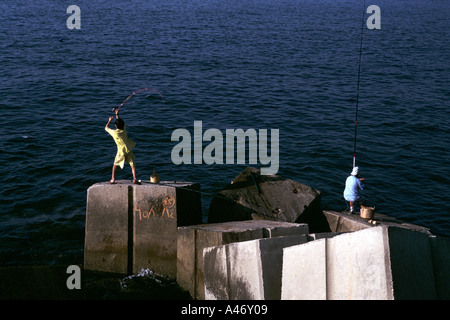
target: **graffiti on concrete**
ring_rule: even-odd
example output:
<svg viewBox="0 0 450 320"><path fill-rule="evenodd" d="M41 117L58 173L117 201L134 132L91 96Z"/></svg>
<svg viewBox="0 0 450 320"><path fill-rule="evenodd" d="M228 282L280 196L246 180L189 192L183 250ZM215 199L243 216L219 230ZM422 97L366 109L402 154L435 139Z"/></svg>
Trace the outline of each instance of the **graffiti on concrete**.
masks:
<svg viewBox="0 0 450 320"><path fill-rule="evenodd" d="M174 215L175 199L173 196L167 196L162 200L161 204L155 203L155 204L151 206L149 210L142 210L140 204L137 204L134 208L135 214L139 217L139 221L145 219L149 219L152 217L162 218L166 218L175 219ZM161 209L161 205L162 203L162 211Z"/></svg>

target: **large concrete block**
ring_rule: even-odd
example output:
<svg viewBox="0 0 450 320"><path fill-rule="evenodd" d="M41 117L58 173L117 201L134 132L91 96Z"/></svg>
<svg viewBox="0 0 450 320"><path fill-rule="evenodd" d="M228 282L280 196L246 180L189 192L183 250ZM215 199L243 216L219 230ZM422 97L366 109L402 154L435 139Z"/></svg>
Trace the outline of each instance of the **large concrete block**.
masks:
<svg viewBox="0 0 450 320"><path fill-rule="evenodd" d="M391 269L389 258L389 251L387 235L387 229L380 227L342 235L326 240L327 245L326 250L326 259L327 299L332 300L340 300L369 299L384 300L393 298L393 289Z"/></svg>
<svg viewBox="0 0 450 320"><path fill-rule="evenodd" d="M331 232L350 232L362 230L369 228L373 226L366 220L361 218L355 214L351 215L344 213L332 211L322 211L327 220L330 228Z"/></svg>
<svg viewBox="0 0 450 320"><path fill-rule="evenodd" d="M191 296L196 299L204 300L203 271L203 249L212 246L217 246L238 241L244 241L252 239L263 238L264 234L263 229L248 224L244 224L233 222L228 223L206 224L178 228L177 251L177 281L182 288L190 292Z"/></svg>
<svg viewBox="0 0 450 320"><path fill-rule="evenodd" d="M283 248L306 242L307 240L306 235L296 235L262 239L233 243L221 246L208 248L204 249L204 264L205 298L210 299L247 300L280 299L281 295L281 279Z"/></svg>
<svg viewBox="0 0 450 320"><path fill-rule="evenodd" d="M155 272L172 278L176 278L177 242L177 226L201 223L201 206L199 188L198 184L182 182L162 182L158 184L144 183L140 185L135 185L125 181L119 181L115 184L98 183L88 188L86 223L85 254L84 269L123 273L136 273L143 268L149 268Z"/></svg>
<svg viewBox="0 0 450 320"><path fill-rule="evenodd" d="M135 187L133 195L134 216L133 269L133 273L139 272L139 270L151 267L155 272L174 278L176 277L177 241L177 227L187 224L196 224L201 222L200 194L186 189L192 187L190 184L182 183L166 183L160 184L146 184Z"/></svg>
<svg viewBox="0 0 450 320"><path fill-rule="evenodd" d="M380 300L403 299L436 299L436 293L431 250L428 236L424 233L396 227L379 226L319 240L285 250L285 258L291 261L284 264L283 275L283 299L308 299L325 298L330 300L355 299L376 299ZM311 281L323 284L315 288L311 285ZM314 270L320 271L313 274Z"/></svg>
<svg viewBox="0 0 450 320"><path fill-rule="evenodd" d="M442 237L436 236L430 237L431 250L435 280L436 290L438 299L446 300L450 300L450 239Z"/></svg>
<svg viewBox="0 0 450 320"><path fill-rule="evenodd" d="M342 212L330 211L322 211L328 223L331 232L350 232L357 231L376 226L386 226L402 228L410 230L422 232L428 235L432 235L429 229L425 227L405 222L393 217L382 214L378 212L374 212L374 219L369 220L361 218L359 214L350 214Z"/></svg>
<svg viewBox="0 0 450 320"><path fill-rule="evenodd" d="M286 300L327 300L326 287L326 240L343 233L328 232L328 233L307 234L308 243L301 245L285 248L283 251L282 290L281 299ZM301 269L303 272L298 272L297 268Z"/></svg>
<svg viewBox="0 0 450 320"><path fill-rule="evenodd" d="M290 223L278 221L258 220L248 220L246 221L240 221L197 225L178 228L177 251L177 283L184 289L190 292L191 296L197 299L204 299L204 274L203 251L206 248L231 243L256 239L291 235L308 234L308 225L304 224Z"/></svg>
<svg viewBox="0 0 450 320"><path fill-rule="evenodd" d="M309 242L305 244L284 248L283 253L282 284L281 299L286 300L327 300L326 287L326 237L321 239Z"/></svg>
<svg viewBox="0 0 450 320"><path fill-rule="evenodd" d="M96 184L90 187L87 191L87 200L85 232L84 265L84 269L96 270L108 272L127 273L128 267L128 255L130 242L129 233L130 199L132 192L132 186L125 184L110 185L106 184Z"/></svg>
<svg viewBox="0 0 450 320"><path fill-rule="evenodd" d="M211 201L208 218L208 222L212 223L243 220L260 219L302 223L308 223L312 232L321 231L327 231L328 225L320 207L321 197L320 191L296 181L275 175L260 175L260 170L249 167L242 172L228 185L215 196Z"/></svg>

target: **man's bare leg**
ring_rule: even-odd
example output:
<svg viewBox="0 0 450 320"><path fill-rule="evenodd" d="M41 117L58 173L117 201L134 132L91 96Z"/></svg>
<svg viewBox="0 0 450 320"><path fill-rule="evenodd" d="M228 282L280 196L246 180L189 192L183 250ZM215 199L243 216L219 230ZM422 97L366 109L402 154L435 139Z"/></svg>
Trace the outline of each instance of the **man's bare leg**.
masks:
<svg viewBox="0 0 450 320"><path fill-rule="evenodd" d="M110 183L115 183L115 175L117 167L116 165L113 165L112 170L112 179L111 177Z"/></svg>
<svg viewBox="0 0 450 320"><path fill-rule="evenodd" d="M133 177L133 183L138 183L136 176L136 168L135 166L131 166Z"/></svg>

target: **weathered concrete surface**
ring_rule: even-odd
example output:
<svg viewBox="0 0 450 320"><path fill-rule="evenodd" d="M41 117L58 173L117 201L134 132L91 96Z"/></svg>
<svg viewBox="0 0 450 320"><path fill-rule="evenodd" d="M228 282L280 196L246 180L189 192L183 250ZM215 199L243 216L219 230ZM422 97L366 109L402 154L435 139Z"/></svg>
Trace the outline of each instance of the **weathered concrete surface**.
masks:
<svg viewBox="0 0 450 320"><path fill-rule="evenodd" d="M302 245L288 247L283 250L282 285L281 296L282 300L327 300L326 269L326 238L322 238Z"/></svg>
<svg viewBox="0 0 450 320"><path fill-rule="evenodd" d="M296 235L292 236L287 236L246 241L228 244L216 247L204 248L205 299L212 300L277 300L281 299L281 279L283 248L307 242L306 235Z"/></svg>
<svg viewBox="0 0 450 320"><path fill-rule="evenodd" d="M129 234L129 199L132 192L132 186L128 184L122 183L112 185L106 184L96 184L90 187L87 191L87 202L85 232L84 268L87 269L110 272L127 273L128 268Z"/></svg>
<svg viewBox="0 0 450 320"><path fill-rule="evenodd" d="M434 275L435 279L436 290L438 298L444 300L450 300L450 239L437 236L431 236L430 241Z"/></svg>
<svg viewBox="0 0 450 320"><path fill-rule="evenodd" d="M258 220L242 221L205 224L182 227L178 227L177 262L177 281L181 288L188 290L193 298L202 300L205 298L204 283L204 276L203 249L210 247L219 246L225 244L263 238L268 238L291 235L308 234L308 225L304 224L290 223L280 221Z"/></svg>
<svg viewBox="0 0 450 320"><path fill-rule="evenodd" d="M148 184L136 185L126 181L117 181L117 184L97 183L90 187L87 192L87 206L85 236L85 245L84 266L85 270L93 270L120 273L135 273L144 268L149 268L162 275L175 278L176 274L177 226L201 223L201 204L198 184L183 182L162 182L158 184Z"/></svg>
<svg viewBox="0 0 450 320"><path fill-rule="evenodd" d="M372 220L363 219L357 214L349 214L341 212L324 210L323 213L328 223L331 232L351 232L377 226L390 226L408 229L410 230L422 232L429 235L432 235L429 229L422 226L411 224L389 216L376 212L375 212Z"/></svg>
<svg viewBox="0 0 450 320"><path fill-rule="evenodd" d="M233 181L217 194L211 202L208 218L208 222L212 223L256 219L274 220L290 222L307 223L312 231L328 231L319 229L327 222L324 218L320 207L321 197L320 191L290 179L286 179L280 176L274 175L261 175L258 169L249 167L239 174Z"/></svg>
<svg viewBox="0 0 450 320"><path fill-rule="evenodd" d="M326 299L330 300L363 299L381 299L385 300L400 299L435 299L447 296L450 284L444 270L448 271L448 258L450 254L448 244L439 246L439 250L434 250L427 234L404 228L385 226L378 226L354 232L345 233L331 238L325 238L285 249L283 258L282 299ZM440 289L435 284L436 276L447 283L440 282Z"/></svg>
<svg viewBox="0 0 450 320"><path fill-rule="evenodd" d="M182 183L166 183L164 184L145 184L134 188L133 201L135 217L134 217L133 274L142 269L151 267L152 270L160 274L175 278L176 274L177 246L177 227L192 224L197 224L201 222L201 206L199 193L190 191L190 188L199 189L197 185Z"/></svg>
<svg viewBox="0 0 450 320"><path fill-rule="evenodd" d="M307 235L308 241L312 241L321 239L326 238L331 238L337 235L343 234L345 232L326 232L322 233L317 233L309 234Z"/></svg>

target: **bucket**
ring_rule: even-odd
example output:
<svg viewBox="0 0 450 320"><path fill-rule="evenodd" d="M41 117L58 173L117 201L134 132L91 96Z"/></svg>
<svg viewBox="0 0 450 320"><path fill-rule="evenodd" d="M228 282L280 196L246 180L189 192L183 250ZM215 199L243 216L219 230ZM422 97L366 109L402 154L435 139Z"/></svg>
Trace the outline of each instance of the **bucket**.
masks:
<svg viewBox="0 0 450 320"><path fill-rule="evenodd" d="M361 206L360 217L366 219L373 219L374 215L374 208L372 207L365 207Z"/></svg>
<svg viewBox="0 0 450 320"><path fill-rule="evenodd" d="M158 174L156 172L156 168L153 172L153 173L150 177L150 182L153 183L158 183L160 182L160 178Z"/></svg>

